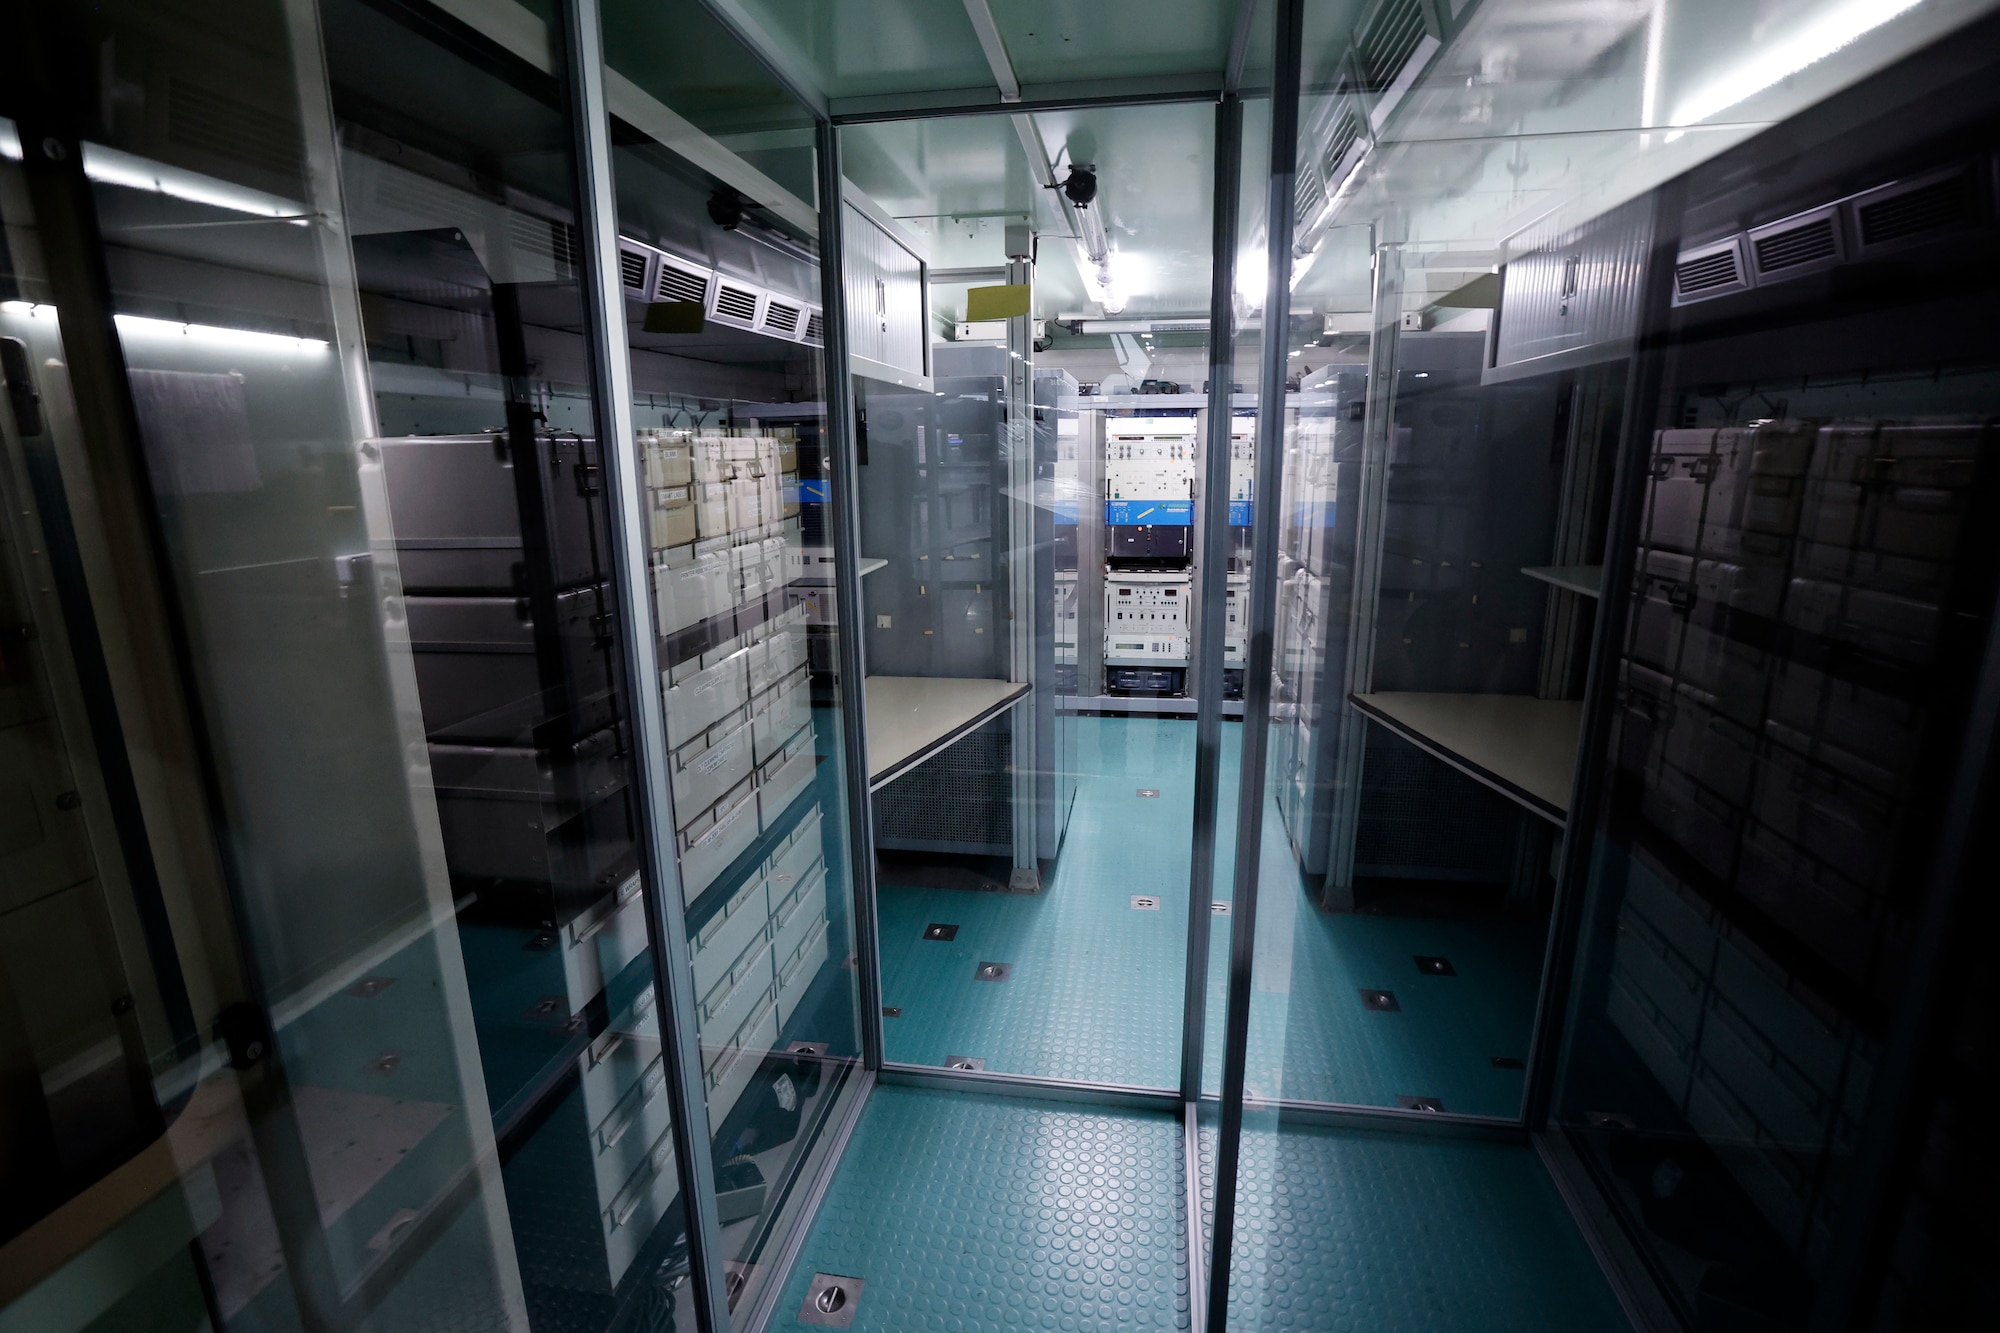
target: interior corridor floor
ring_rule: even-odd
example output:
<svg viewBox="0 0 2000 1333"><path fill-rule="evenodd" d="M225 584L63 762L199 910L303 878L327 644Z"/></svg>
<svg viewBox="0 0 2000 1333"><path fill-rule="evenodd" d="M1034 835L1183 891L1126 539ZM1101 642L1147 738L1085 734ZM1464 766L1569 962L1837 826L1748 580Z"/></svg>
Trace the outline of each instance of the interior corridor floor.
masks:
<svg viewBox="0 0 2000 1333"><path fill-rule="evenodd" d="M1077 718L1079 785L1065 846L1052 880L1039 896L897 886L885 876L878 893L884 981L886 1056L894 1062L939 1066L955 1055L985 1060L987 1070L1164 1089L1178 1082L1192 816L1195 724L1187 719ZM1259 944L1248 1083L1253 1093L1310 1101L1396 1106L1398 1096L1432 1098L1450 1112L1517 1116L1525 1057L1545 936L1539 923L1324 913L1311 903L1295 869L1274 800L1267 799L1263 827ZM1215 898L1230 899L1241 728L1224 725ZM1230 916L1217 914L1208 973L1207 1085L1217 1086ZM1400 1008L1380 1013L1362 1006L1361 989L1391 990ZM1424 975L1418 956L1449 958L1456 976ZM974 974L989 960L1011 965L1005 982L979 981ZM933 923L958 927L948 942L924 938ZM1136 910L1133 895L1154 897L1157 909Z"/></svg>
<svg viewBox="0 0 2000 1333"><path fill-rule="evenodd" d="M883 1085L874 1092L781 1296L773 1327L794 1327L815 1272L863 1279L852 1329L976 1333L1005 1329L1189 1329L1183 1131L1173 1114ZM1627 1325L1533 1152L1525 1146L1434 1137L1289 1127L1246 1134L1242 1266L1231 1329L1339 1333L1457 1330L1601 1333ZM1204 1161L1214 1136L1203 1132Z"/></svg>

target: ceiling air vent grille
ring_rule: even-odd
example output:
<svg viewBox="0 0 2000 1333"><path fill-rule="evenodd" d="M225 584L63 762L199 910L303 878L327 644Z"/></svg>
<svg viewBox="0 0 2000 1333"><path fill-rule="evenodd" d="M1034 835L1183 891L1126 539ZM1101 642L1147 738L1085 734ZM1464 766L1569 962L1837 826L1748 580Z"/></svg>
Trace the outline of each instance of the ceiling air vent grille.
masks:
<svg viewBox="0 0 2000 1333"><path fill-rule="evenodd" d="M551 235L551 255L561 275L566 278L573 278L580 258L577 233L569 223L552 220L549 224Z"/></svg>
<svg viewBox="0 0 2000 1333"><path fill-rule="evenodd" d="M806 341L816 344L823 344L824 327L822 314L818 311L813 311L807 317L803 336Z"/></svg>
<svg viewBox="0 0 2000 1333"><path fill-rule="evenodd" d="M768 303L761 327L764 331L787 337L796 337L801 312L798 307L773 298Z"/></svg>
<svg viewBox="0 0 2000 1333"><path fill-rule="evenodd" d="M622 282L625 287L643 293L645 289L649 257L645 252L631 248L620 246L620 266Z"/></svg>
<svg viewBox="0 0 2000 1333"><path fill-rule="evenodd" d="M1368 91L1380 93L1391 87L1418 49L1427 33L1419 0L1388 0L1375 13L1356 41L1362 75Z"/></svg>
<svg viewBox="0 0 2000 1333"><path fill-rule="evenodd" d="M263 169L279 176L296 177L301 168L301 136L295 119L176 76L169 76L166 85L166 137L171 143Z"/></svg>
<svg viewBox="0 0 2000 1333"><path fill-rule="evenodd" d="M1833 266L1844 258L1843 238L1837 207L1828 206L1753 229L1748 234L1750 254L1759 284L1792 279Z"/></svg>
<svg viewBox="0 0 2000 1333"><path fill-rule="evenodd" d="M1838 246L1831 218L1823 218L1790 231L1758 237L1755 241L1756 259L1760 272L1766 273L1810 263L1838 255Z"/></svg>
<svg viewBox="0 0 2000 1333"><path fill-rule="evenodd" d="M1314 222L1324 201L1324 194L1316 173L1309 168L1299 172L1295 187L1295 219L1298 226L1305 227Z"/></svg>
<svg viewBox="0 0 2000 1333"><path fill-rule="evenodd" d="M1337 188L1342 176L1342 164L1360 138L1361 122L1350 108L1342 112L1336 121L1321 159L1322 174L1331 188Z"/></svg>
<svg viewBox="0 0 2000 1333"><path fill-rule="evenodd" d="M754 325L757 317L758 298L753 291L723 282L718 284L713 312L719 318L746 325Z"/></svg>
<svg viewBox="0 0 2000 1333"><path fill-rule="evenodd" d="M1858 237L1862 249L1884 246L1977 221L1977 195L1974 175L1970 168L1962 167L1942 176L1911 183L1898 183L1863 195L1854 203Z"/></svg>
<svg viewBox="0 0 2000 1333"><path fill-rule="evenodd" d="M1728 242L1679 255L1675 270L1676 304L1706 299L1742 290L1748 286L1737 239L1732 237Z"/></svg>
<svg viewBox="0 0 2000 1333"><path fill-rule="evenodd" d="M662 263L655 299L666 302L704 303L707 294L708 280L707 274L689 270L669 261Z"/></svg>

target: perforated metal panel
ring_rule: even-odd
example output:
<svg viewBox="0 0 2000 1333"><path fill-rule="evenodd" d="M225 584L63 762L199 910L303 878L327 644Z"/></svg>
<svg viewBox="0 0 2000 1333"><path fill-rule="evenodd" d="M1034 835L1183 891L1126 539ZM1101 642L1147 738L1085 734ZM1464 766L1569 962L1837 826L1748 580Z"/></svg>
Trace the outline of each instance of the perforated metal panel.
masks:
<svg viewBox="0 0 2000 1333"><path fill-rule="evenodd" d="M1493 365L1501 368L1563 353L1595 352L1593 360L1611 360L1625 353L1636 324L1642 269L1650 239L1651 221L1646 200L1626 205L1573 230L1551 234L1524 233L1510 241L1508 249L1515 256L1505 265L1503 292L1494 344Z"/></svg>
<svg viewBox="0 0 2000 1333"><path fill-rule="evenodd" d="M1358 874L1403 878L1469 879L1500 882L1508 878L1514 808L1498 795L1409 744L1371 728L1381 737L1367 747L1355 860Z"/></svg>
<svg viewBox="0 0 2000 1333"><path fill-rule="evenodd" d="M1011 789L1011 732L1009 719L1001 716L885 786L874 798L878 845L890 848L990 854L1012 850Z"/></svg>

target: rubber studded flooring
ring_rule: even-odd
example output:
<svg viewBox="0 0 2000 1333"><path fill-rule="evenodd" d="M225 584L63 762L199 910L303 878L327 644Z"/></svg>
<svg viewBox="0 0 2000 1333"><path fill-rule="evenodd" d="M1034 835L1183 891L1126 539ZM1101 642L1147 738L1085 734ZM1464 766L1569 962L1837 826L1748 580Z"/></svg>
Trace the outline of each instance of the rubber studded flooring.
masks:
<svg viewBox="0 0 2000 1333"><path fill-rule="evenodd" d="M864 1280L852 1327L857 1330L1130 1330L1188 1328L1180 1125L1171 1115L880 1085L873 1094L783 1292L771 1326L791 1329L816 1272ZM1605 1333L1628 1325L1531 1149L1499 1143L1289 1127L1246 1131L1231 1332L1306 1333ZM1212 1181L1214 1130L1201 1132L1203 1179ZM1203 1195L1204 1252L1213 1196Z"/></svg>
<svg viewBox="0 0 2000 1333"><path fill-rule="evenodd" d="M1631 1327L1532 1149L1501 1143L1286 1125L1280 1129L1245 1125L1230 1307L1230 1333L1293 1331L1320 1333L1403 1333L1407 1330L1477 1330L1481 1333L1597 1333ZM1200 1129L1204 1250L1212 1226L1214 1126L1206 1122Z"/></svg>
<svg viewBox="0 0 2000 1333"><path fill-rule="evenodd" d="M1193 801L1194 723L1177 719L1081 718L1078 722L1080 782L1065 849L1045 893L1031 896L881 885L879 896L885 1005L902 1011L884 1022L890 1060L936 1067L953 1055L984 1059L988 1070L1155 1088L1177 1083ZM1523 1074L1492 1063L1525 1057L1543 946L1541 927L1520 924L1323 913L1309 902L1300 881L1273 801L1263 819L1262 885L1249 1084L1260 1095L1394 1107L1399 1096L1435 1098L1451 1111L1511 1117L1517 1114ZM1215 897L1229 899L1241 728L1225 725ZM1207 991L1207 1084L1218 1085L1230 915L1215 915ZM1371 1013L1360 1002L1361 988L1391 990L1401 1008ZM1456 976L1426 976L1414 964L1416 955L1448 957ZM978 965L991 960L1012 966L1005 982L977 980ZM923 938L931 922L959 927L949 943ZM1135 893L1159 899L1158 910L1133 910Z"/></svg>
<svg viewBox="0 0 2000 1333"><path fill-rule="evenodd" d="M1182 1129L1170 1115L882 1085L874 1091L780 1300L772 1327L793 1328L815 1272L864 1279L852 1327L858 1333L983 1333L987 1330L1166 1330L1187 1328Z"/></svg>

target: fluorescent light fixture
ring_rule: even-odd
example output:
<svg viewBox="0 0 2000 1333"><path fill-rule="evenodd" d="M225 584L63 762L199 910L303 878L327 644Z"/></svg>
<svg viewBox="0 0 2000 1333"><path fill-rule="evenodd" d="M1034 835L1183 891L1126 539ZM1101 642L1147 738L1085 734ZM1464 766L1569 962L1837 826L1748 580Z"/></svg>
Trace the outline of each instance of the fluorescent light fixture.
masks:
<svg viewBox="0 0 2000 1333"><path fill-rule="evenodd" d="M82 146L85 175L94 182L155 193L203 205L265 218L305 221L306 206L297 202L86 141Z"/></svg>
<svg viewBox="0 0 2000 1333"><path fill-rule="evenodd" d="M56 314L55 306L15 300L0 302L0 312L27 318L54 318Z"/></svg>
<svg viewBox="0 0 2000 1333"><path fill-rule="evenodd" d="M1235 295L1250 309L1261 309L1268 277L1269 250L1262 245L1240 253L1235 272Z"/></svg>
<svg viewBox="0 0 2000 1333"><path fill-rule="evenodd" d="M1655 0L1648 22L1644 61L1640 116L1640 126L1650 128L1657 122L1664 45L1666 0Z"/></svg>
<svg viewBox="0 0 2000 1333"><path fill-rule="evenodd" d="M1698 91L1677 107L1668 124L1678 127L1696 125L1743 102L1848 47L1864 35L1921 4L1923 0L1847 0L1830 7L1781 38L1763 44L1754 59Z"/></svg>
<svg viewBox="0 0 2000 1333"><path fill-rule="evenodd" d="M239 213L306 224L306 207L295 201L86 141L82 146L85 175L94 182L150 192ZM23 150L16 123L0 117L0 157L15 161L23 161Z"/></svg>
<svg viewBox="0 0 2000 1333"><path fill-rule="evenodd" d="M167 339L179 339L196 344L239 348L245 350L323 352L329 347L327 341L217 326L177 322L127 314L118 314L113 318L122 336Z"/></svg>

